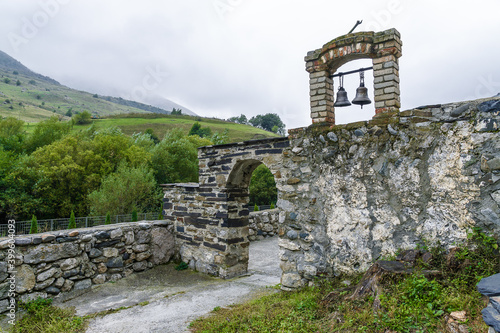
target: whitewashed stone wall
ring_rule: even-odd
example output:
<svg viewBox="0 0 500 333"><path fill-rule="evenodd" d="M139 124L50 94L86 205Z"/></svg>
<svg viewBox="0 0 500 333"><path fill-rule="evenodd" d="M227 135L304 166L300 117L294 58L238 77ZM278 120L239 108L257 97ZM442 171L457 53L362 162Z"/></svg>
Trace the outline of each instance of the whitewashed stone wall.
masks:
<svg viewBox="0 0 500 333"><path fill-rule="evenodd" d="M281 208L280 218L282 285L286 288L301 287L318 274L333 275L342 272L360 272L366 270L372 262L382 256L395 253L397 249L414 248L418 243L438 244L448 248L464 239L469 228L479 225L487 232L500 234L500 141L499 134L500 112L500 97L468 102L429 106L402 112L398 115L345 125L331 126L312 126L291 131L290 147L285 153L281 174L290 185L280 190L277 206Z"/></svg>

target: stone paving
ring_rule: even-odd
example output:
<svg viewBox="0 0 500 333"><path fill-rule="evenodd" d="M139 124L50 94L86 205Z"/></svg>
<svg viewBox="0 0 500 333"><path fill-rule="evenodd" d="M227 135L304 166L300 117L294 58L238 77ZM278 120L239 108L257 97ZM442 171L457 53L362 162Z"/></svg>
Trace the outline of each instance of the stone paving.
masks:
<svg viewBox="0 0 500 333"><path fill-rule="evenodd" d="M89 325L86 333L171 332L189 332L187 328L189 322L208 313L217 306L225 307L231 304L243 302L253 297L277 291L266 287L279 284L281 272L279 266L277 236L251 243L250 251L249 274L245 276L227 280L223 280L209 277L204 274L188 271L175 271L174 265L163 265L141 273L135 274L114 283L109 283L96 287L92 291L64 303L59 306L75 307L78 315L84 315L122 307L131 307L109 315L92 320Z"/></svg>

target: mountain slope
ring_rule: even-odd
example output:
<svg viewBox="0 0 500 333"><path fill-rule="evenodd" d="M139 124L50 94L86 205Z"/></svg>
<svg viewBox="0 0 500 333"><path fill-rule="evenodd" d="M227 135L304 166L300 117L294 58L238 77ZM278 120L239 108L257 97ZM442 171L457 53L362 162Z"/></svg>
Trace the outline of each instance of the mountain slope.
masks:
<svg viewBox="0 0 500 333"><path fill-rule="evenodd" d="M29 69L16 60L0 50L0 117L12 116L30 122L36 122L57 115L64 118L77 112L88 111L96 115L103 116L127 113L156 113L169 114L171 110L114 97L94 94L69 88L50 78L34 72Z"/></svg>

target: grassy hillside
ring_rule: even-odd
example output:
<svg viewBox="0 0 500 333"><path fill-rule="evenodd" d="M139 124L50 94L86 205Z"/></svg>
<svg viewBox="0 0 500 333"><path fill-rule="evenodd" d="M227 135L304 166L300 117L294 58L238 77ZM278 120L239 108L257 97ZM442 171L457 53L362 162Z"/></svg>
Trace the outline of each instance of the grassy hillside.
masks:
<svg viewBox="0 0 500 333"><path fill-rule="evenodd" d="M131 114L129 115L120 115L107 118L94 120L93 123L99 127L105 127L116 126L122 129L125 134L130 135L134 133L144 132L149 128L153 129L156 135L161 139L167 131L176 128L180 128L187 134L194 123L198 121L202 127L209 127L213 133L217 132L222 133L227 129L230 142L236 142L271 137L277 137L277 134L247 125L238 124L216 119L186 116L177 116L167 115L149 114L135 115ZM91 125L75 125L73 130L80 130L88 127Z"/></svg>
<svg viewBox="0 0 500 333"><path fill-rule="evenodd" d="M106 100L86 92L76 90L48 81L18 72L17 74L0 69L0 117L12 116L27 122L35 122L46 119L55 114L63 117L70 110L74 113L86 110L101 115L107 115L125 113L145 113L148 112L134 107L110 102Z"/></svg>

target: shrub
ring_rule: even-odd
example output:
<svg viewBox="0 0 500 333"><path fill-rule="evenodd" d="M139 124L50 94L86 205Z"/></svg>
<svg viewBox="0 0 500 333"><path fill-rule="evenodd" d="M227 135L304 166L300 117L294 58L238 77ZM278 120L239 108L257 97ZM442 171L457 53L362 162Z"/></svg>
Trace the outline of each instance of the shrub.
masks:
<svg viewBox="0 0 500 333"><path fill-rule="evenodd" d="M76 228L76 223L75 216L73 211L71 211L70 220L69 219L68 229L72 229Z"/></svg>
<svg viewBox="0 0 500 333"><path fill-rule="evenodd" d="M90 112L86 111L82 111L84 112L77 114L73 116L73 120L74 120L76 124L81 125L89 124L92 122L91 117L92 117Z"/></svg>
<svg viewBox="0 0 500 333"><path fill-rule="evenodd" d="M259 211L259 207L256 203L254 206L254 211Z"/></svg>
<svg viewBox="0 0 500 333"><path fill-rule="evenodd" d="M106 215L105 222L106 225L111 224L111 215L109 211Z"/></svg>
<svg viewBox="0 0 500 333"><path fill-rule="evenodd" d="M138 218L137 210L135 207L132 212L132 222L137 222Z"/></svg>
<svg viewBox="0 0 500 333"><path fill-rule="evenodd" d="M37 219L35 215L32 216L32 217L30 229L29 233L31 234L35 234L38 233L38 228Z"/></svg>

